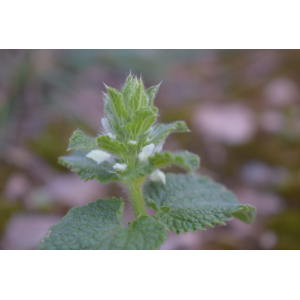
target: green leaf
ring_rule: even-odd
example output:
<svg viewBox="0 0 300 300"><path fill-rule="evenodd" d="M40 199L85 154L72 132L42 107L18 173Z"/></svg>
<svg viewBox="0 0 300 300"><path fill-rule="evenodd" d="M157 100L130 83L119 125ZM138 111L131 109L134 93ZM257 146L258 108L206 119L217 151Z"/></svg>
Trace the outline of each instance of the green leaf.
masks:
<svg viewBox="0 0 300 300"><path fill-rule="evenodd" d="M142 134L147 131L156 120L156 115L152 110L151 108L142 108L136 112L132 121L126 127L127 131L129 132L132 139L135 140Z"/></svg>
<svg viewBox="0 0 300 300"><path fill-rule="evenodd" d="M131 76L132 75L128 75L128 77L126 79L124 86L122 87L122 91L121 91L123 96L125 107L128 107L128 103L130 98L130 96L132 92L133 84L133 80Z"/></svg>
<svg viewBox="0 0 300 300"><path fill-rule="evenodd" d="M72 154L68 156L64 156L60 157L58 162L63 165L69 168L73 171L77 173L78 177L86 181L88 180L97 179L101 183L108 183L114 180L118 181L119 179L118 175L116 174L114 169L112 168L112 164L106 161L100 164L98 164L93 160L85 156L88 152L81 150L76 150Z"/></svg>
<svg viewBox="0 0 300 300"><path fill-rule="evenodd" d="M98 147L102 148L103 149L122 157L123 154L127 153L128 149L126 145L124 143L114 140L109 136L107 135L102 135L104 136L97 137L96 142Z"/></svg>
<svg viewBox="0 0 300 300"><path fill-rule="evenodd" d="M238 211L234 213L232 213L232 217L233 216L248 224L251 224L254 219L256 214L256 210L255 207L251 206L248 206L248 210L245 211L245 210Z"/></svg>
<svg viewBox="0 0 300 300"><path fill-rule="evenodd" d="M134 81L133 89L129 99L128 104L129 110L133 113L140 109L147 106L147 95L146 95L143 83L141 79L138 82L136 78L132 81Z"/></svg>
<svg viewBox="0 0 300 300"><path fill-rule="evenodd" d="M124 136L124 127L123 123L121 123L119 119L117 119L110 106L109 102L106 102L105 105L105 115L111 128L112 128L114 134L116 134L116 136Z"/></svg>
<svg viewBox="0 0 300 300"><path fill-rule="evenodd" d="M148 100L148 105L153 106L153 102L157 92L159 88L161 83L157 84L159 85L151 86L146 92Z"/></svg>
<svg viewBox="0 0 300 300"><path fill-rule="evenodd" d="M193 171L199 168L200 160L198 155L191 153L187 151L183 151L181 152L161 152L163 153L158 152L148 158L148 162L140 162L135 168L130 171L123 177L123 181L131 181L141 177L147 176L157 169L164 168L174 164L184 168L190 171Z"/></svg>
<svg viewBox="0 0 300 300"><path fill-rule="evenodd" d="M61 220L59 224L50 227L48 233L40 242L39 249L44 250L48 249L59 250L57 249L67 250L90 249L104 249L108 250L113 249L136 250L157 249L163 243L167 236L165 228L153 218L143 216L134 221L129 228L122 228L121 223L121 219L124 203L122 199L113 198L112 200L108 199L104 200L100 199L85 206L71 209L65 217Z"/></svg>
<svg viewBox="0 0 300 300"><path fill-rule="evenodd" d="M69 144L68 150L73 150L84 149L87 151L95 147L96 147L96 139L85 134L80 130L77 130L73 132L73 134L70 139Z"/></svg>
<svg viewBox="0 0 300 300"><path fill-rule="evenodd" d="M177 152L170 152L166 151L168 152L157 152L152 156L148 157L149 162L157 168L163 168L171 165L174 164L184 168L190 171L194 171L199 168L200 164L200 159L198 155L194 154L191 153L187 151Z"/></svg>
<svg viewBox="0 0 300 300"><path fill-rule="evenodd" d="M240 204L235 196L222 185L214 182L207 177L202 177L192 174L166 174L166 185L159 182L148 182L144 188L146 197L150 197L146 201L148 206L158 211L155 217L166 226L167 230L173 230L177 233L181 232L185 233L189 231L195 232L197 228L205 230L206 226L213 227L217 224L225 225L225 221L231 220L233 215L234 216L249 224L252 222L255 216L255 208L249 205Z"/></svg>
<svg viewBox="0 0 300 300"><path fill-rule="evenodd" d="M109 98L109 102L107 102L109 106L110 110L110 111L118 120L122 122L126 120L128 116L124 104L122 94L120 93L115 89L108 87L106 87L108 92Z"/></svg>
<svg viewBox="0 0 300 300"><path fill-rule="evenodd" d="M174 132L188 132L189 130L184 121L178 121L168 124L158 124L153 127L148 137L149 141L150 139L149 143L153 143L155 144L159 143L162 139L169 135L169 133Z"/></svg>

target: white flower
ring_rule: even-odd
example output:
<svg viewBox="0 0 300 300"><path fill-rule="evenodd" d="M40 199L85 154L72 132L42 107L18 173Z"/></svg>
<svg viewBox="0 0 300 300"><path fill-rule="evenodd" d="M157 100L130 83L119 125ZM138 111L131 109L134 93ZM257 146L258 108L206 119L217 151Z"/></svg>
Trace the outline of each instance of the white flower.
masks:
<svg viewBox="0 0 300 300"><path fill-rule="evenodd" d="M115 135L113 130L110 125L107 119L108 118L102 118L101 121L101 123L105 131L106 135L110 136L112 139L116 139L116 135Z"/></svg>
<svg viewBox="0 0 300 300"><path fill-rule="evenodd" d="M111 127L107 119L108 118L102 118L101 121L101 123L103 127L106 132L111 132L111 133L113 132Z"/></svg>
<svg viewBox="0 0 300 300"><path fill-rule="evenodd" d="M127 170L127 166L128 168L127 164L123 164L117 163L112 167L118 171L122 171Z"/></svg>
<svg viewBox="0 0 300 300"><path fill-rule="evenodd" d="M138 155L139 160L141 161L145 161L147 160L149 156L151 156L156 152L161 152L162 149L165 141L165 139L164 139L160 141L156 146L152 143L142 148L142 152Z"/></svg>
<svg viewBox="0 0 300 300"><path fill-rule="evenodd" d="M166 185L166 178L164 173L158 169L154 171L149 177L151 181L162 181L164 185L165 183Z"/></svg>
<svg viewBox="0 0 300 300"><path fill-rule="evenodd" d="M130 140L129 143L129 144L136 145L137 143L137 141Z"/></svg>
<svg viewBox="0 0 300 300"><path fill-rule="evenodd" d="M142 152L140 153L138 157L140 161L145 161L149 158L148 157L152 155L156 152L160 152L162 149L165 139L161 140L156 146L152 143L142 148ZM158 169L153 172L152 172L150 176L149 175L150 180L155 181L162 181L164 185L166 182L165 174L161 171Z"/></svg>
<svg viewBox="0 0 300 300"><path fill-rule="evenodd" d="M155 147L154 152L153 150L154 154L156 152L161 152L162 149L165 141L165 139L162 139Z"/></svg>
<svg viewBox="0 0 300 300"><path fill-rule="evenodd" d="M106 160L110 157L112 156L108 153L104 151L100 150L92 150L85 156L92 159L98 163L96 164L99 164Z"/></svg>
<svg viewBox="0 0 300 300"><path fill-rule="evenodd" d="M155 146L152 142L151 144L146 146L142 148L142 152L138 155L139 160L142 161L147 161L148 157L151 156L152 153L155 147Z"/></svg>

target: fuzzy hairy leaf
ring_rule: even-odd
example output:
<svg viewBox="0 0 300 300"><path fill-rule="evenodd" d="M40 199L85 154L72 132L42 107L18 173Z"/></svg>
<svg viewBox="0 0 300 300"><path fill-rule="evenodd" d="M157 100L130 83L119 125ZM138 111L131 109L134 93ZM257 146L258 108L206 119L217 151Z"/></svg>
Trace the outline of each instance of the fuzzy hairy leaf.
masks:
<svg viewBox="0 0 300 300"><path fill-rule="evenodd" d="M96 139L85 134L80 130L77 130L73 132L73 134L70 139L69 144L68 150L73 150L84 149L87 151L95 147L96 147Z"/></svg>
<svg viewBox="0 0 300 300"><path fill-rule="evenodd" d="M99 147L107 151L115 154L121 157L122 157L123 154L127 153L128 149L126 145L124 143L114 140L109 136L107 135L102 135L104 136L97 137L96 142L98 147Z"/></svg>
<svg viewBox="0 0 300 300"><path fill-rule="evenodd" d="M178 122L173 122L169 124L158 124L153 127L148 137L149 141L150 139L149 143L153 143L156 144L160 142L161 140L167 136L172 132L188 132L189 130L184 121L176 121Z"/></svg>
<svg viewBox="0 0 300 300"><path fill-rule="evenodd" d="M117 119L121 121L122 122L127 119L127 112L124 105L122 94L120 93L116 90L112 88L108 87L107 88L107 89L109 97L109 104L110 110L113 115L117 117Z"/></svg>
<svg viewBox="0 0 300 300"><path fill-rule="evenodd" d="M108 121L108 122L114 133L115 134L119 136L123 136L124 134L124 125L117 119L110 106L109 102L106 102L105 105L105 115Z"/></svg>
<svg viewBox="0 0 300 300"><path fill-rule="evenodd" d="M153 102L157 92L159 88L161 83L155 86L151 86L146 92L148 100L148 104L152 106L153 106Z"/></svg>
<svg viewBox="0 0 300 300"><path fill-rule="evenodd" d="M193 171L199 168L200 160L198 155L191 153L187 151L180 152L157 152L152 156L148 157L148 162L140 163L137 166L137 167L128 172L123 178L124 181L131 181L141 177L147 176L157 169L167 167L173 164L177 165L186 169L190 171Z"/></svg>
<svg viewBox="0 0 300 300"><path fill-rule="evenodd" d="M136 78L135 78L133 82L133 88L132 92L128 101L128 107L130 111L134 113L136 111L139 109L147 106L147 95L146 95L143 83L141 79L138 82Z"/></svg>
<svg viewBox="0 0 300 300"><path fill-rule="evenodd" d="M255 216L255 208L249 205L240 204L235 196L222 185L214 182L207 177L200 177L194 174L166 174L166 185L159 182L150 182L145 185L145 192L147 205L157 211L156 218L165 225L168 230L173 230L177 233L181 232L185 233L189 231L194 232L197 228L205 230L206 226L213 227L217 224L225 225L225 221L231 220L233 215L234 216L249 224L252 222Z"/></svg>
<svg viewBox="0 0 300 300"><path fill-rule="evenodd" d="M60 222L60 223L49 228L49 232L40 242L39 249L44 250L59 250L99 249L108 250L138 250L157 249L163 243L167 236L165 228L153 218L143 216L133 222L129 228L122 228L121 223L121 217L124 203L122 199L113 198L112 200L108 199L104 200L100 199L85 206L73 208L68 213Z"/></svg>
<svg viewBox="0 0 300 300"><path fill-rule="evenodd" d="M132 121L126 126L127 131L130 133L131 138L135 140L136 139L142 134L147 131L156 120L156 115L152 110L151 108L142 108L136 112L134 117Z"/></svg>
<svg viewBox="0 0 300 300"><path fill-rule="evenodd" d="M200 164L200 159L198 155L190 153L189 151L173 152L166 151L168 152L157 152L152 156L148 157L149 162L157 168L163 168L171 165L174 164L186 169L189 171L194 171L199 168Z"/></svg>
<svg viewBox="0 0 300 300"><path fill-rule="evenodd" d="M98 164L93 160L85 156L88 152L81 150L76 150L71 155L65 156L60 157L58 162L63 165L71 169L72 171L76 172L79 178L85 180L85 181L93 179L97 179L101 183L108 183L114 180L119 180L118 174L115 174L115 170L112 168L112 164L106 161L100 164Z"/></svg>
<svg viewBox="0 0 300 300"><path fill-rule="evenodd" d="M126 79L124 86L122 88L122 93L125 106L127 109L131 93L132 93L133 84L133 80L131 76L132 75L128 75L128 77Z"/></svg>

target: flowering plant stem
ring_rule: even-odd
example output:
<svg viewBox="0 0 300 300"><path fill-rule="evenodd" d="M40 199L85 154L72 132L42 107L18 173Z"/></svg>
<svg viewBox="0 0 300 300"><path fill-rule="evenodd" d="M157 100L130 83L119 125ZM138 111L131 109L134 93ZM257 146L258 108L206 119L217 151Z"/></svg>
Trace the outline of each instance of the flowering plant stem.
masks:
<svg viewBox="0 0 300 300"><path fill-rule="evenodd" d="M141 188L145 178L143 177L142 177L126 185L129 191L130 196L130 200L132 204L134 212L136 219L140 217L140 216L147 215L143 198L142 189L143 188Z"/></svg>
<svg viewBox="0 0 300 300"><path fill-rule="evenodd" d="M165 139L173 132L190 132L184 121L177 121L167 124L157 123L158 111L153 102L158 89L160 85L153 86L146 89L142 80L129 74L120 92L106 85L107 91L104 95L104 110L105 118L100 119L102 126L101 133L96 137L90 137L80 130L74 131L70 139L68 150L73 151L70 155L60 157L59 162L78 174L80 179L87 180L97 179L101 184L106 184L112 181L116 181L125 186L128 190L135 216L135 221L122 226L123 199L99 199L85 206L72 208L58 225L51 226L48 233L41 241L38 249L153 249L158 249L167 237L167 231L173 230L177 233L194 232L198 229L204 230L208 227L223 225L233 217L237 218L249 224L253 221L255 214L255 207L239 203L235 196L223 186L214 182L205 176L200 176L194 172L200 167L200 159L197 155L185 150L171 152L162 150ZM161 170L172 165L176 165L187 170L189 174L179 174L165 173ZM156 214L151 217L147 215L145 205L154 210Z"/></svg>

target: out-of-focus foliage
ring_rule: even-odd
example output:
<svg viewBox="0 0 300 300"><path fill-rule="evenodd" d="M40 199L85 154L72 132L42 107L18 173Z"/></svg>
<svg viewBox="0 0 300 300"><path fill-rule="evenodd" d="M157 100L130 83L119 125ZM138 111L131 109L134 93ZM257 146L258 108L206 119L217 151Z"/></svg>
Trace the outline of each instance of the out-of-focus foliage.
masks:
<svg viewBox="0 0 300 300"><path fill-rule="evenodd" d="M173 50L1 50L0 56L0 249L34 249L50 225L57 224L59 219L72 207L86 205L89 201L113 196L126 198L116 184L101 185L95 180L84 183L57 163L57 157L66 154L69 139L75 127L94 137L99 133L103 111L102 93L106 90L102 82L110 86L121 87L126 73L142 74L147 87L162 81L155 103L160 112L159 122L167 123L177 120L184 120L192 133L173 135L167 140L166 149L171 151L185 149L200 155L202 165L200 172L211 176L233 190L240 202L257 206L257 218L250 228L238 220L229 221L227 226L175 237L171 232L162 249L300 249L300 232L299 228L300 212L300 73L300 51L258 50L227 51ZM133 220L131 212L125 209L123 222Z"/></svg>

